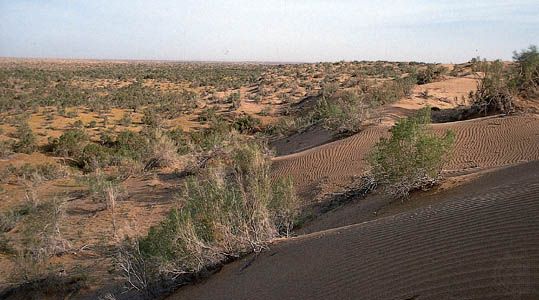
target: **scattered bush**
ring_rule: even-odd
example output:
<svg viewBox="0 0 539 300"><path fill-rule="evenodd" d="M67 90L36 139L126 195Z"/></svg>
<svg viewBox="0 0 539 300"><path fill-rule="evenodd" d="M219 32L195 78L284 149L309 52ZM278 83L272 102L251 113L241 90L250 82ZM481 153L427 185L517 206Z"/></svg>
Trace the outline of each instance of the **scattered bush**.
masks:
<svg viewBox="0 0 539 300"><path fill-rule="evenodd" d="M233 128L237 130L238 132L248 134L252 134L258 131L261 124L261 121L257 118L255 118L249 115L243 115L233 120L235 121L232 123Z"/></svg>
<svg viewBox="0 0 539 300"><path fill-rule="evenodd" d="M369 105L365 103L365 99L356 93L351 91L341 93L338 97L336 96L331 99L323 97L318 103L311 118L313 122L321 121L323 126L330 129L349 132L357 132L359 129L362 123L367 117L370 109Z"/></svg>
<svg viewBox="0 0 539 300"><path fill-rule="evenodd" d="M10 165L3 169L0 175L0 182L11 182L12 179L19 183L30 182L37 184L44 181L51 180L64 177L68 174L67 170L63 167L57 164L52 163L36 164L25 163L19 167L13 166L15 165Z"/></svg>
<svg viewBox="0 0 539 300"><path fill-rule="evenodd" d="M380 184L385 185L387 191L391 194L398 197L406 197L411 190L427 188L439 180L443 164L452 146L454 139L454 134L448 131L441 137L429 132L425 126L430 123L430 108L424 108L416 116L402 119L391 128L391 138L382 138L376 145L369 159L375 180Z"/></svg>
<svg viewBox="0 0 539 300"><path fill-rule="evenodd" d="M415 75L417 82L420 85L430 83L440 79L441 77L447 73L448 69L440 65L433 65L429 64L427 67L419 70L417 72Z"/></svg>
<svg viewBox="0 0 539 300"><path fill-rule="evenodd" d="M57 265L52 264L50 260L53 256L63 252L70 248L69 244L62 236L60 228L64 215L64 201L55 198L39 205L35 212L26 216L22 232L23 238L21 242L23 247L17 250L15 255L12 258L16 266L15 272L13 273L14 281L20 283L26 283L38 281L56 272Z"/></svg>
<svg viewBox="0 0 539 300"><path fill-rule="evenodd" d="M470 92L469 96L472 102L472 106L469 114L481 114L485 115L493 113L509 113L513 111L513 98L509 84L508 86L509 80L508 75L505 71L503 62L499 61L496 61L483 64L482 72L484 73L484 77L481 79L475 92Z"/></svg>
<svg viewBox="0 0 539 300"><path fill-rule="evenodd" d="M89 143L89 137L84 130L80 129L71 129L66 131L57 139L53 139L49 144L49 149L55 154L59 156L68 157L79 157L86 144Z"/></svg>
<svg viewBox="0 0 539 300"><path fill-rule="evenodd" d="M539 96L539 53L536 46L532 45L526 49L519 52L514 51L513 58L515 62L515 68L513 80L513 84L519 94L528 97L535 97Z"/></svg>
<svg viewBox="0 0 539 300"><path fill-rule="evenodd" d="M23 153L30 154L34 152L37 148L37 143L35 135L30 127L27 122L21 122L17 128L14 137L18 139L13 146L13 150L18 153Z"/></svg>
<svg viewBox="0 0 539 300"><path fill-rule="evenodd" d="M268 241L280 234L288 234L298 205L289 181L275 183L270 180L270 160L263 147L254 143L243 143L234 147L228 159L229 165L217 164L199 176L189 178L185 185L185 191L182 197L183 203L181 207L172 210L165 220L160 224L151 228L147 236L139 240L140 252L148 261L152 261L158 265L161 272L167 274L178 274L194 272L216 265L227 259L248 251L258 251L264 247Z"/></svg>

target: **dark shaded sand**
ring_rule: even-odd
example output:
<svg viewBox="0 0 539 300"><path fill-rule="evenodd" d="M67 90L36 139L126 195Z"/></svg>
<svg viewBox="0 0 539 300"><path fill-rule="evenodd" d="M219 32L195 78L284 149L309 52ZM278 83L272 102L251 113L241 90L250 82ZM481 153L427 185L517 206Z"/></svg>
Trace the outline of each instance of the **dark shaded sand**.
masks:
<svg viewBox="0 0 539 300"><path fill-rule="evenodd" d="M251 256L226 266L220 272L203 282L180 289L169 299L539 299L539 162L532 162L489 173L489 181L501 183L497 185L477 184L472 192L469 185L456 187L447 196L433 204L367 222L311 234L276 243L254 260Z"/></svg>

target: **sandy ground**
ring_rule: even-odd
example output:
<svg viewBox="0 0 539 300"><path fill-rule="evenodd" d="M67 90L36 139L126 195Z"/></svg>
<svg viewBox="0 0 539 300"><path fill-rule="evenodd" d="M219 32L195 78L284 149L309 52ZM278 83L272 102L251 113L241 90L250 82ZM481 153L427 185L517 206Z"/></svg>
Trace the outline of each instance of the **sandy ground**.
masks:
<svg viewBox="0 0 539 300"><path fill-rule="evenodd" d="M452 130L456 135L456 141L452 156L448 158L444 173L455 174L476 171L483 169L539 159L539 117L532 115L515 115L507 117L490 117L458 122L431 125L434 130L441 133L447 130ZM349 185L355 176L361 175L367 169L366 157L379 138L388 134L389 126L380 125L371 127L353 136L294 154L277 157L274 161L274 175L279 176L291 176L296 184L298 192L305 197L311 197L337 191Z"/></svg>
<svg viewBox="0 0 539 300"><path fill-rule="evenodd" d="M488 179L500 185L475 185L476 195L470 195L466 188L455 188L452 195L442 199L437 203L371 221L306 235L286 241L276 242L269 250L256 257L251 256L226 266L220 273L201 283L181 289L169 299L535 299L539 298L539 221L539 162L533 162L494 172Z"/></svg>

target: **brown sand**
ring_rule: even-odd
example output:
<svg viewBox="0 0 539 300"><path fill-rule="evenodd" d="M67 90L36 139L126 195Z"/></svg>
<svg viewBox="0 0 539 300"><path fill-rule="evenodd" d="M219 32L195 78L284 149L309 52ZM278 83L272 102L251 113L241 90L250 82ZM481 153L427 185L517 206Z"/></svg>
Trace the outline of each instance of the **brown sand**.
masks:
<svg viewBox="0 0 539 300"><path fill-rule="evenodd" d="M367 222L312 234L276 243L266 252L253 259L252 256L226 266L216 275L201 283L181 289L169 299L533 299L539 299L539 196L539 162L532 162L496 172L491 179L505 184L493 187L476 185L476 196L469 196L468 190L456 188L451 196L436 204Z"/></svg>
<svg viewBox="0 0 539 300"><path fill-rule="evenodd" d="M448 159L445 173L458 175L463 173L539 159L539 117L532 115L516 115L507 117L490 117L459 122L431 125L436 132L442 132L448 129L454 131L456 135L456 142L452 157ZM294 154L278 157L274 161L274 176L291 176L297 187L298 192L305 197L309 197L339 190L350 184L354 176L358 176L365 172L367 167L365 159L375 143L389 131L389 126L379 125L368 128L351 137Z"/></svg>

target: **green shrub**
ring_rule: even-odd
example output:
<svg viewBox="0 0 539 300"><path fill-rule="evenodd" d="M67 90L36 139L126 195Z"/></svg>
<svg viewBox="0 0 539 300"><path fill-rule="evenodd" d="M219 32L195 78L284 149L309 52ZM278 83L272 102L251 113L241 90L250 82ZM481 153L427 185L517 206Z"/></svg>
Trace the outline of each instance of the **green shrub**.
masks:
<svg viewBox="0 0 539 300"><path fill-rule="evenodd" d="M130 113L126 112L126 114L125 112L120 120L119 119L119 124L125 127L127 127L131 125L132 123L132 118ZM158 122L154 120L154 117L149 115L145 118L143 118L142 122L147 125L152 125L157 123Z"/></svg>
<svg viewBox="0 0 539 300"><path fill-rule="evenodd" d="M194 150L200 150L204 151L211 150L216 147L221 146L226 139L230 137L230 124L222 119L218 119L210 124L210 127L195 131L190 132L189 136L191 141L196 149Z"/></svg>
<svg viewBox="0 0 539 300"><path fill-rule="evenodd" d="M14 166L10 165L3 170L0 180L0 182L9 182L11 176L13 176L20 182L30 181L35 183L39 183L39 182L61 178L67 175L68 173L65 169L57 164L52 163L36 164L25 163L19 167Z"/></svg>
<svg viewBox="0 0 539 300"><path fill-rule="evenodd" d="M417 80L417 84L421 85L424 84L430 83L440 79L441 77L447 73L448 69L442 66L438 65L430 65L430 63L427 67L419 70L417 72L415 75Z"/></svg>
<svg viewBox="0 0 539 300"><path fill-rule="evenodd" d="M13 144L13 150L18 153L23 153L30 154L34 152L37 148L37 141L35 135L30 127L27 122L23 122L16 128L15 136L18 140Z"/></svg>
<svg viewBox="0 0 539 300"><path fill-rule="evenodd" d="M150 127L161 127L163 124L163 120L159 114L158 114L154 108L146 108L144 112L144 114L141 120L142 123Z"/></svg>
<svg viewBox="0 0 539 300"><path fill-rule="evenodd" d="M368 115L369 107L365 102L363 97L352 91L347 91L342 93L339 97L334 97L330 99L323 97L317 104L312 115L312 119L311 122L321 121L323 126L329 129L351 132L357 132L361 126L362 122Z"/></svg>
<svg viewBox="0 0 539 300"><path fill-rule="evenodd" d="M183 155L188 153L191 149L190 144L189 135L184 132L181 128L176 128L166 132L170 139L172 139L176 145L178 153L179 154Z"/></svg>
<svg viewBox="0 0 539 300"><path fill-rule="evenodd" d="M391 138L382 138L376 145L369 159L375 180L386 187L386 191L397 197L406 197L411 190L426 188L436 183L439 179L443 164L451 149L454 139L454 134L448 131L441 137L429 132L426 127L430 122L430 108L424 108L416 116L402 119L391 128Z"/></svg>
<svg viewBox="0 0 539 300"><path fill-rule="evenodd" d="M406 96L410 96L413 88L415 84L415 79L412 75L407 77L401 78L385 82L380 86L367 89L366 94L367 92L366 98L370 99L370 103L374 106L376 106L393 103L397 101Z"/></svg>
<svg viewBox="0 0 539 300"><path fill-rule="evenodd" d="M470 92L469 96L472 102L471 114L483 114L485 115L493 113L509 113L513 111L513 98L510 86L509 85L509 74L505 71L503 62L498 60L493 62L483 62L481 71L484 73L484 77L481 79L475 92Z"/></svg>
<svg viewBox="0 0 539 300"><path fill-rule="evenodd" d="M13 141L9 140L4 140L0 141L0 159L8 156L13 153L14 143Z"/></svg>
<svg viewBox="0 0 539 300"><path fill-rule="evenodd" d="M217 121L219 118L217 115L217 110L214 108L209 108L205 109L200 113L198 117L198 121L202 123L209 123Z"/></svg>
<svg viewBox="0 0 539 300"><path fill-rule="evenodd" d="M528 97L534 97L539 96L539 53L536 46L530 45L528 48L519 52L514 51L513 58L515 62L515 68L513 80L513 84L519 94Z"/></svg>
<svg viewBox="0 0 539 300"><path fill-rule="evenodd" d="M230 164L218 164L198 177L191 177L186 180L182 206L172 210L160 224L151 228L147 236L139 240L140 251L144 257L157 263L161 272L170 273L196 272L219 263L230 257L234 257L249 251L259 251L269 241L280 234L288 234L298 206L290 181L271 182L270 173L271 161L263 147L254 143L236 144L230 151L230 155L227 160Z"/></svg>
<svg viewBox="0 0 539 300"><path fill-rule="evenodd" d="M234 129L241 133L245 133L252 134L258 131L261 124L261 121L257 118L255 118L249 115L244 115L235 119L232 125Z"/></svg>
<svg viewBox="0 0 539 300"><path fill-rule="evenodd" d="M49 147L54 154L61 156L71 157L75 158L80 156L86 144L89 143L89 137L84 130L80 129L70 129L65 132L57 139L52 140L49 144Z"/></svg>
<svg viewBox="0 0 539 300"><path fill-rule="evenodd" d="M97 169L106 167L113 163L112 151L108 148L99 144L92 143L88 143L83 149L80 155L77 159L79 166L86 171L93 171Z"/></svg>
<svg viewBox="0 0 539 300"><path fill-rule="evenodd" d="M141 133L126 130L119 133L112 147L117 155L131 159L135 161L145 161L148 157L150 153L150 143L147 137L146 137Z"/></svg>

